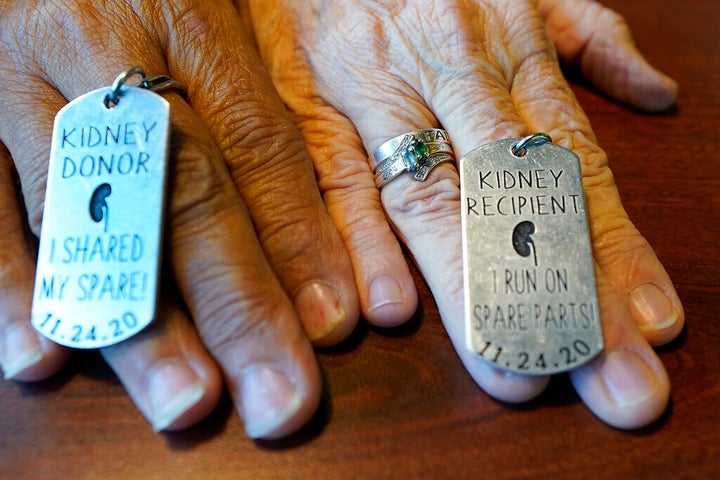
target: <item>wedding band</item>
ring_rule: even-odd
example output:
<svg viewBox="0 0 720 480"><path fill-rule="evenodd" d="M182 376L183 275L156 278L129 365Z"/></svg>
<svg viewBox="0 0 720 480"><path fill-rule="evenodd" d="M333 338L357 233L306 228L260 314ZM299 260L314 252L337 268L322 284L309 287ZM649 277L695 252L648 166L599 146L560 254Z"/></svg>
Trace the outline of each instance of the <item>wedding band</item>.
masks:
<svg viewBox="0 0 720 480"><path fill-rule="evenodd" d="M387 141L374 150L371 156L371 168L375 169L378 164L392 156L398 148L403 140L407 135L411 135L415 139L423 141L425 144L450 143L449 136L445 130L434 128L422 129L399 135Z"/></svg>
<svg viewBox="0 0 720 480"><path fill-rule="evenodd" d="M375 177L376 185L381 188L395 178L404 173L412 173L415 180L424 181L432 169L440 163L447 161L454 161L454 155L447 132L440 129L423 129L397 136L389 140L373 151L370 159Z"/></svg>

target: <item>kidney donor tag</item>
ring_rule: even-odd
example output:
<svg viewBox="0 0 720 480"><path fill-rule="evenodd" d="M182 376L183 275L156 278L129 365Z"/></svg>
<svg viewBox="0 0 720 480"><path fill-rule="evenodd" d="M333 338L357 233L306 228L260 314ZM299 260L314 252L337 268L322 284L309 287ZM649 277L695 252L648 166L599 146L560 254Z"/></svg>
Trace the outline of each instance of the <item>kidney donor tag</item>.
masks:
<svg viewBox="0 0 720 480"><path fill-rule="evenodd" d="M108 104L108 96L113 91L109 86L86 94L66 105L55 118L32 310L32 322L36 329L55 342L75 348L97 348L117 343L137 333L151 323L156 314L162 240L162 233L170 116L168 102L159 95L143 88L123 87L116 105Z"/></svg>
<svg viewBox="0 0 720 480"><path fill-rule="evenodd" d="M602 350L603 344L592 257L579 160L573 152L551 143L548 135L537 134L521 139L511 139L490 143L472 151L461 160L461 180L466 328L468 349L497 367L525 374L552 374L572 369L590 360Z"/></svg>

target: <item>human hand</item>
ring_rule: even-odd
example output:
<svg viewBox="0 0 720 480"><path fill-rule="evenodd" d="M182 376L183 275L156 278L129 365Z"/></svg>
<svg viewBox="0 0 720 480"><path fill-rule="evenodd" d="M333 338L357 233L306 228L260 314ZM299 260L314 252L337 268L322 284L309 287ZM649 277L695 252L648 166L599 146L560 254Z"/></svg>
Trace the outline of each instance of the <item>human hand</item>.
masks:
<svg viewBox="0 0 720 480"><path fill-rule="evenodd" d="M635 428L651 422L663 412L669 397L669 379L652 346L670 341L683 327L683 310L672 283L647 242L634 227L623 210L604 151L600 150L588 121L562 75L553 44L564 61L578 65L591 82L619 100L647 110L662 110L674 102L677 84L648 65L635 48L622 18L589 0L504 1L420 0L409 2L250 0L247 5L262 55L281 96L291 110L307 142L327 207L346 239L358 279L384 278L385 303L395 309L378 319L372 284L358 284L364 315L391 325L405 320L414 307L415 295L401 251L382 215L381 204L397 237L409 250L432 291L449 336L469 373L486 392L502 401L521 402L533 398L545 388L548 378L501 372L470 353L465 348L459 178L455 166L440 163L423 183L402 175L378 192L366 156L382 143L406 131L443 126L453 141L457 159L486 142L542 131L580 156L592 239L605 344L604 353L569 374L578 393L593 412L607 423L622 428Z"/></svg>
<svg viewBox="0 0 720 480"><path fill-rule="evenodd" d="M16 169L32 234L39 235L53 117L67 101L96 88L108 86L122 70L138 64L149 74L167 74L186 87L187 101L172 91L164 94L172 109L172 141L168 205L166 273L159 317L153 326L129 340L101 351L139 408L157 430L172 430L195 424L217 405L223 378L251 437L276 438L298 429L315 412L322 384L308 336L318 346L338 342L351 332L359 315L350 261L342 241L320 198L304 143L278 98L235 9L224 2L189 0L160 3L148 0L121 2L61 0L50 2L0 1L0 142L0 189L2 252L0 256L0 360L6 377L26 382L49 376L61 366L68 352L35 333L29 322L35 254L20 207L13 163Z"/></svg>

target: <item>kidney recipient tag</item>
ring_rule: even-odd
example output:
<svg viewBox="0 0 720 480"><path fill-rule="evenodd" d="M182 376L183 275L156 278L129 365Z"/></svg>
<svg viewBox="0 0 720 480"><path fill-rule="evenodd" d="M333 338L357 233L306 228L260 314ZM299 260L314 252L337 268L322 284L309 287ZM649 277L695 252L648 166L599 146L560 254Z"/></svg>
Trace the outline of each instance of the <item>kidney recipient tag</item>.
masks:
<svg viewBox="0 0 720 480"><path fill-rule="evenodd" d="M144 75L140 69L129 69L111 86L88 93L67 104L55 117L32 309L32 322L36 329L55 342L74 348L95 348L115 344L137 333L153 321L157 310L170 124L169 103L150 89L123 85L131 75Z"/></svg>
<svg viewBox="0 0 720 480"><path fill-rule="evenodd" d="M574 153L552 143L546 134L535 134L522 139L508 139L484 145L470 152L460 161L461 177L465 305L468 349L495 366L523 374L552 374L572 369L590 360L602 350L603 342L579 159Z"/></svg>

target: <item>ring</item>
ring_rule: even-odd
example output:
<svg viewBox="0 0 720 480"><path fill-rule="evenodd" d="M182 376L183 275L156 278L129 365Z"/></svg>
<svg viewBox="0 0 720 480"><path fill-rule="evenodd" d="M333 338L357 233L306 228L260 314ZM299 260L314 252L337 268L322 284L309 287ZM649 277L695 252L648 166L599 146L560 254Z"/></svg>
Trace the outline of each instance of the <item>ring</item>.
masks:
<svg viewBox="0 0 720 480"><path fill-rule="evenodd" d="M552 138L546 133L539 132L532 134L521 139L511 147L511 153L517 157L523 157L527 153L528 149L542 146L548 143L552 143Z"/></svg>
<svg viewBox="0 0 720 480"><path fill-rule="evenodd" d="M448 134L445 130L432 128L414 131L392 138L373 151L370 159L374 174L376 185L380 188L403 173L412 173L415 180L424 181L432 169L440 163L447 161L454 161L454 155Z"/></svg>
<svg viewBox="0 0 720 480"><path fill-rule="evenodd" d="M104 99L105 107L112 108L120 102L121 90L127 83L130 78L137 75L142 79L138 83L130 86L137 87L153 91L158 93L171 88L177 90L184 99L185 96L184 91L180 83L165 75L158 75L147 77L144 71L141 67L135 66L127 69L120 73L116 78L111 87L111 93Z"/></svg>

